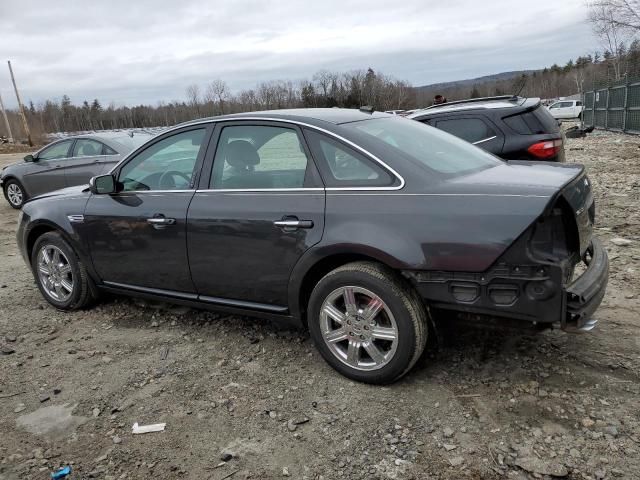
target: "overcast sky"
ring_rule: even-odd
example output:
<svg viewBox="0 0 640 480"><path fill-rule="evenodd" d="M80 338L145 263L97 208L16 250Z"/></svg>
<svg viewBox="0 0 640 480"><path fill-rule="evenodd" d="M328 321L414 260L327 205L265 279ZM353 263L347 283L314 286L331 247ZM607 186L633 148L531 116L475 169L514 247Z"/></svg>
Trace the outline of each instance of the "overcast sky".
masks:
<svg viewBox="0 0 640 480"><path fill-rule="evenodd" d="M594 50L597 44L586 21L584 0L445 0L329 0L313 1L257 0L155 0L59 1L1 0L0 19L0 93L8 106L16 105L5 60L11 59L24 102L69 95L74 103L98 97L103 103L133 104L184 99L186 86L195 83L203 86L216 77L226 80L233 92L252 87L261 80L310 78L319 69L346 70L371 68L418 85L469 78L512 70L542 68Z"/></svg>

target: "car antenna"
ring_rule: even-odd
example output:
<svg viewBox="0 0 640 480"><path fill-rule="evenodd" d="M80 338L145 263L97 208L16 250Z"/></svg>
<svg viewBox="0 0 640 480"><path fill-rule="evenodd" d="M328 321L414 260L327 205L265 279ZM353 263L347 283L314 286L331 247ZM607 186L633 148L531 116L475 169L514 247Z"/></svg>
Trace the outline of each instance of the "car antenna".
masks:
<svg viewBox="0 0 640 480"><path fill-rule="evenodd" d="M526 85L527 81L527 77L526 76L522 76L524 77L521 77L521 81L519 87L519 88L516 94L514 94L511 100L516 102L520 94Z"/></svg>
<svg viewBox="0 0 640 480"><path fill-rule="evenodd" d="M372 114L374 112L374 108L371 106L367 105L365 106L361 106L359 109L360 112Z"/></svg>
<svg viewBox="0 0 640 480"><path fill-rule="evenodd" d="M128 134L132 139L134 135L134 132L130 130L128 133Z"/></svg>

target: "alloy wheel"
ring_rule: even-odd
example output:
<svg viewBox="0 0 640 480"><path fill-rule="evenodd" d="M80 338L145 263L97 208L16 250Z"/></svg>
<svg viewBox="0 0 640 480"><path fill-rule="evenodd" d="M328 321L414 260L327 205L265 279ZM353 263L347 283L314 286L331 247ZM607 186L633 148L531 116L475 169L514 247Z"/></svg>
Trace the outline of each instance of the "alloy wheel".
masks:
<svg viewBox="0 0 640 480"><path fill-rule="evenodd" d="M12 183L7 186L7 197L10 203L14 206L20 206L23 201L23 194L22 189L16 183Z"/></svg>
<svg viewBox="0 0 640 480"><path fill-rule="evenodd" d="M37 259L38 277L41 284L45 292L53 299L59 302L66 302L71 296L74 289L74 281L72 269L69 261L63 252L56 246L50 244L42 247L38 253Z"/></svg>
<svg viewBox="0 0 640 480"><path fill-rule="evenodd" d="M324 341L335 357L350 367L358 370L367 371L380 369L391 361L396 351L398 342L398 328L392 312L384 301L372 291L358 286L345 286L337 289L327 296L322 305L320 312L320 328Z"/></svg>

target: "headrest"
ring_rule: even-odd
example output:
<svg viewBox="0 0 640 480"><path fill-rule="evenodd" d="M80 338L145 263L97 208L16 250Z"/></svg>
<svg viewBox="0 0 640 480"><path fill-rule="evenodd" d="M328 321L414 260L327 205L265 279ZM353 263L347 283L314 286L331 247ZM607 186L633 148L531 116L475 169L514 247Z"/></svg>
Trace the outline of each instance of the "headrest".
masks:
<svg viewBox="0 0 640 480"><path fill-rule="evenodd" d="M81 153L86 156L93 156L98 154L97 148L92 144L94 143L87 142L82 145L81 149Z"/></svg>
<svg viewBox="0 0 640 480"><path fill-rule="evenodd" d="M260 163L260 159L256 149L251 143L245 140L234 140L225 147L225 155L227 163L232 166L238 168L245 168L258 165Z"/></svg>

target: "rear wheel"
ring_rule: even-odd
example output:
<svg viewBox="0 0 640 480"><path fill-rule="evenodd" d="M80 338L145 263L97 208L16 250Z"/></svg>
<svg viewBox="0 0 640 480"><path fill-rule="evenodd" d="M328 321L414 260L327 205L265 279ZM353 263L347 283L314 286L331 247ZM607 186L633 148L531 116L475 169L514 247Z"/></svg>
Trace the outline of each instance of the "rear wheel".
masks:
<svg viewBox="0 0 640 480"><path fill-rule="evenodd" d="M319 281L311 295L308 312L308 322L311 335L322 356L331 366L344 375L358 381L378 384L391 383L406 374L416 362L425 348L427 337L427 314L421 301L413 290L407 287L395 273L383 266L369 262L356 262L335 269Z"/></svg>
<svg viewBox="0 0 640 480"><path fill-rule="evenodd" d="M58 232L48 232L39 237L36 242L32 253L31 264L38 287L45 299L56 308L63 310L76 310L88 306L94 298L92 294L91 281L87 273L86 268L72 248Z"/></svg>
<svg viewBox="0 0 640 480"><path fill-rule="evenodd" d="M26 200L26 194L21 184L16 180L10 178L5 185L4 190L5 196L11 207L15 209L20 209Z"/></svg>

